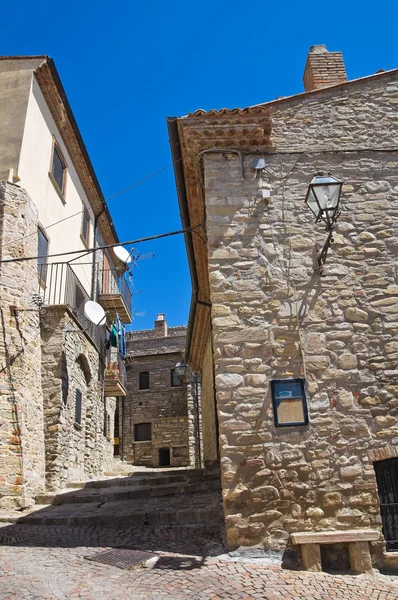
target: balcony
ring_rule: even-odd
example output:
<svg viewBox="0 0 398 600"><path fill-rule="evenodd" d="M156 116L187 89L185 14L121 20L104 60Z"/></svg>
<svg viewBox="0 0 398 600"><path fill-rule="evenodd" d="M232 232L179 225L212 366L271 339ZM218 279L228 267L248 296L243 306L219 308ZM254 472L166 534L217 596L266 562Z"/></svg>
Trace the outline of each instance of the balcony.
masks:
<svg viewBox="0 0 398 600"><path fill-rule="evenodd" d="M127 396L127 380L126 369L123 361L119 357L119 361L107 363L104 378L104 393L105 397L122 396Z"/></svg>
<svg viewBox="0 0 398 600"><path fill-rule="evenodd" d="M132 301L132 293L124 274L120 275L115 269L106 269L99 272L100 291L99 292L98 301L108 314L111 320L115 320L117 313L124 324L130 324L132 321L132 313L131 309Z"/></svg>
<svg viewBox="0 0 398 600"><path fill-rule="evenodd" d="M38 297L43 308L47 306L54 306L61 305L66 306L76 319L82 328L91 338L99 349L101 345L101 335L103 335L102 328L97 327L85 317L84 310L85 303L91 299L89 294L77 276L70 264L66 263L52 263L45 265L38 265L38 275L39 283Z"/></svg>

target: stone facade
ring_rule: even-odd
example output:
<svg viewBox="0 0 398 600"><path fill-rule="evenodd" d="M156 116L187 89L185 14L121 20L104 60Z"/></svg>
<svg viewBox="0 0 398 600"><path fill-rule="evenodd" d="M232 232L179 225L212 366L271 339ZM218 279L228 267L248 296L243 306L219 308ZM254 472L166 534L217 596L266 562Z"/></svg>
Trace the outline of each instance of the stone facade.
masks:
<svg viewBox="0 0 398 600"><path fill-rule="evenodd" d="M98 350L88 336L82 332L78 322L66 307L47 307L42 320L42 385L44 401L46 473L47 485L48 489L58 489L63 487L69 482L100 476L109 465L113 455L113 440L107 433L105 426L108 414L110 422L110 430L113 432L116 398L106 398L106 406L102 397L100 376L101 372ZM82 393L80 423L76 418L76 390Z"/></svg>
<svg viewBox="0 0 398 600"><path fill-rule="evenodd" d="M44 489L60 489L69 482L99 476L111 463L113 456L113 439L105 434L104 424L108 419L108 429L113 432L116 398L107 398L105 406L102 396L101 371L98 349L87 333L83 333L81 325L65 305L38 307L37 298L39 288L36 260L1 264L0 281L2 291L0 302L1 328L2 333L0 351L3 363L0 376L1 395L0 458L0 508L13 508L29 506ZM37 213L30 198L24 190L11 183L0 182L1 246L7 257L35 256L37 249L37 236L30 233L37 230ZM81 423L75 424L76 388L82 391Z"/></svg>
<svg viewBox="0 0 398 600"><path fill-rule="evenodd" d="M31 262L4 263L0 265L0 314L1 322L0 357L1 361L0 378L0 509L11 509L31 504L33 496L44 490L45 478L43 415L43 400L40 377L41 367L39 313L31 303L32 294L37 292L37 263ZM37 237L33 234L21 240L21 232L36 230L37 213L28 195L15 185L0 181L0 245L2 257L16 258L25 255L36 255Z"/></svg>
<svg viewBox="0 0 398 600"><path fill-rule="evenodd" d="M134 464L152 467L160 466L159 449L168 449L170 457L170 465L175 467L193 465L198 465L197 451L197 442L198 414L195 409L195 389L190 377L179 385L172 385L171 373L177 362L182 361L186 335L186 327L176 327L168 328L164 318L158 318L153 329L127 333L127 385L128 395L124 403L124 412L120 429L123 433L126 460ZM143 423L151 423L151 439L146 441L135 440L135 425ZM140 376L142 372L149 372L149 389L140 389Z"/></svg>
<svg viewBox="0 0 398 600"><path fill-rule="evenodd" d="M207 249L218 417L219 421L223 493L229 546L258 545L274 550L287 550L291 545L291 533L301 531L341 530L364 526L380 532L379 541L370 543L375 563L380 564L385 542L381 534L381 517L373 461L397 456L398 430L398 288L396 275L398 210L397 139L398 72L394 71L239 111L199 112L181 121L180 139L183 150L191 223L199 211L193 171L189 171L191 146L200 151L199 133L206 130L206 143L225 147L225 151L203 150L203 177L205 186ZM322 277L314 268L315 249L323 246L326 234L321 224L317 224L304 202L309 183L317 171L329 171L343 181L342 211ZM275 428L270 389L271 379L304 377L309 414L309 426ZM267 167L257 175L251 163L260 144ZM199 242L195 242L195 259L199 270L204 261ZM230 141L215 139L230 128ZM205 277L199 290L207 301Z"/></svg>

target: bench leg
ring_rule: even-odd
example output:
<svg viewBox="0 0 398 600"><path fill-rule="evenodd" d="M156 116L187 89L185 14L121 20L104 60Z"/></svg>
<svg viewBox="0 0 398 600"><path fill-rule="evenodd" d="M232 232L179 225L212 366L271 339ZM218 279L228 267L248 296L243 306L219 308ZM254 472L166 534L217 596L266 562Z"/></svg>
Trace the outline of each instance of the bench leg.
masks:
<svg viewBox="0 0 398 600"><path fill-rule="evenodd" d="M369 543L365 541L366 542L352 542L348 544L349 550L349 554L350 564L351 568L354 573L364 573L372 570L372 565L369 547Z"/></svg>
<svg viewBox="0 0 398 600"><path fill-rule="evenodd" d="M322 571L320 545L313 543L311 544L302 544L301 549L302 561L305 569L309 571Z"/></svg>

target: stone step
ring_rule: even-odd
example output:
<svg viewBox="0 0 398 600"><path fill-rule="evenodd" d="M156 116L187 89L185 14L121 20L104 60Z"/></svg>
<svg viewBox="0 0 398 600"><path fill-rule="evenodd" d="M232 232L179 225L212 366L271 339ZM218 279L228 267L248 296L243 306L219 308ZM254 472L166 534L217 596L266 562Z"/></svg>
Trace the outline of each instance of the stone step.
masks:
<svg viewBox="0 0 398 600"><path fill-rule="evenodd" d="M99 488L88 488L69 490L67 492L46 494L39 495L36 499L37 504L51 504L56 505L76 503L98 503L111 502L121 500L146 499L156 497L203 493L210 491L221 492L220 480L215 479L210 481L194 482L190 483L182 482L169 483L157 486L141 485L137 485L139 482L132 482L131 485L119 485L107 486Z"/></svg>
<svg viewBox="0 0 398 600"><path fill-rule="evenodd" d="M158 527L172 525L221 523L223 518L221 495L214 493L194 494L187 502L187 496L177 496L166 502L162 498L136 499L124 501L117 501L90 503L74 503L48 507L37 505L35 511L19 519L18 523L37 525L62 525L66 526L77 525L95 525L109 527L121 527L127 525Z"/></svg>
<svg viewBox="0 0 398 600"><path fill-rule="evenodd" d="M208 473L197 470L192 470L193 474L186 474L189 472L179 472L177 471L165 473L148 473L140 474L134 473L130 476L118 477L113 477L108 479L92 480L80 482L72 482L67 484L67 488L81 489L110 487L119 486L155 486L180 482L207 481L220 481L220 473Z"/></svg>

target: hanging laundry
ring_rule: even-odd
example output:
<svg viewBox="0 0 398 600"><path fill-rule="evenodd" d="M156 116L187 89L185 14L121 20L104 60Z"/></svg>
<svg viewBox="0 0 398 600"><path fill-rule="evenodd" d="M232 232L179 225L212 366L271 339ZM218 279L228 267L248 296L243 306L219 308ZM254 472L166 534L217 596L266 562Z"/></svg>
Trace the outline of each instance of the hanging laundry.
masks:
<svg viewBox="0 0 398 600"><path fill-rule="evenodd" d="M110 343L112 347L117 348L118 344L117 342L118 334L116 326L112 323L111 330Z"/></svg>
<svg viewBox="0 0 398 600"><path fill-rule="evenodd" d="M105 335L105 340L104 345L106 350L108 350L109 349L111 344L110 340L111 336L111 331L108 326L107 328L106 326Z"/></svg>
<svg viewBox="0 0 398 600"><path fill-rule="evenodd" d="M119 343L119 353L123 358L126 354L126 346L125 331L125 327L120 318L118 314L116 316L116 321L118 333Z"/></svg>

